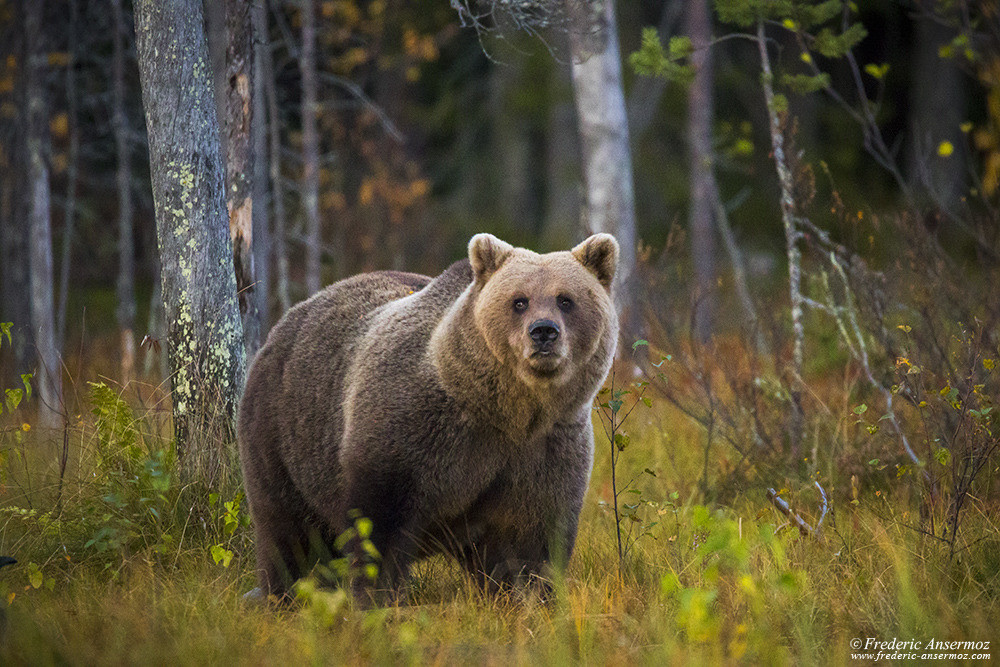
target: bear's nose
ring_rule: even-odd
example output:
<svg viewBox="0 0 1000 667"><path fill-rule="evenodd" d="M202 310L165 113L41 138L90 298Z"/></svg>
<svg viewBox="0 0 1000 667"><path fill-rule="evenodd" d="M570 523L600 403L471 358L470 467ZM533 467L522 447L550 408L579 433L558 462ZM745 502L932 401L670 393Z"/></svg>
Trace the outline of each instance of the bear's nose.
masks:
<svg viewBox="0 0 1000 667"><path fill-rule="evenodd" d="M545 319L537 320L530 325L528 331L531 338L539 346L554 342L558 338L560 331L558 324L551 320Z"/></svg>

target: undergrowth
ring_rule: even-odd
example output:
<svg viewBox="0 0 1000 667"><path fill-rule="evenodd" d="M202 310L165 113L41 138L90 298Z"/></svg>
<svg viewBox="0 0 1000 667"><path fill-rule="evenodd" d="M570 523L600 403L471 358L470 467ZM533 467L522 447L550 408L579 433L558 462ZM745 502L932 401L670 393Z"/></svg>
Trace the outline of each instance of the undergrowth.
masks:
<svg viewBox="0 0 1000 667"><path fill-rule="evenodd" d="M0 554L16 557L18 564L0 569L0 592L7 607L0 642L1 664L264 663L611 663L849 663L852 638L990 640L997 635L1000 545L994 513L986 500L971 496L962 528L965 545L952 557L946 544L914 528L921 508L907 479L871 474L854 487L826 479L832 506L821 533L803 537L765 497L760 478L747 474L746 491L723 503L705 499L703 429L661 398L642 402L626 423L628 447L617 450L617 475L638 491L617 520L633 524L627 557L619 560L607 444L598 432L598 456L574 555L551 600L483 597L457 567L440 556L416 565L404 605L378 609L357 609L346 592L305 582L295 603L275 609L241 599L255 584L251 532L236 469L221 477L216 489L181 481L167 430L135 397L143 392L99 383L89 386L84 411L66 431L70 460L62 469L44 443L62 439L11 426L2 432L4 454ZM796 512L816 526L819 497L805 484L782 491Z"/></svg>

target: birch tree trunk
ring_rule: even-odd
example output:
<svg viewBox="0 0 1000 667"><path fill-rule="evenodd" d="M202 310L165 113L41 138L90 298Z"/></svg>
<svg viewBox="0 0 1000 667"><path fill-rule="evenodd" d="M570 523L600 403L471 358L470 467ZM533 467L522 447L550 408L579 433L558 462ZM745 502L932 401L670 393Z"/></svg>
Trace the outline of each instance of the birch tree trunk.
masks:
<svg viewBox="0 0 1000 667"><path fill-rule="evenodd" d="M38 422L41 427L54 428L61 426L62 391L60 354L56 344L55 317L53 292L54 280L50 195L50 177L47 160L48 128L48 115L45 91L45 53L41 43L44 4L43 0L34 0L24 3L25 55L25 72L27 116L27 130L26 134L29 180L29 249L31 314L38 364L35 373L35 382L39 398Z"/></svg>
<svg viewBox="0 0 1000 667"><path fill-rule="evenodd" d="M689 0L686 9L686 31L693 45L692 61L695 71L694 78L688 90L688 109L687 130L690 183L689 226L691 237L691 258L696 280L694 312L694 334L700 342L707 342L712 333L716 296L716 260L713 216L715 183L713 167L711 129L714 112L712 89L713 80L710 43L711 39L711 19L707 0Z"/></svg>
<svg viewBox="0 0 1000 667"><path fill-rule="evenodd" d="M233 438L236 409L244 385L245 357L227 219L219 125L213 98L212 79L200 0L137 0L135 7L136 35L141 87L149 140L150 168L156 220L171 379L174 427L177 450L185 472L190 478L212 479L225 462L234 462Z"/></svg>
<svg viewBox="0 0 1000 667"><path fill-rule="evenodd" d="M227 44L226 55L226 106L225 119L226 141L226 195L235 271L239 309L242 316L244 339L248 357L252 357L260 345L260 326L255 289L255 266L253 250L253 156L251 142L252 107L251 92L253 69L252 32L249 0L225 0Z"/></svg>
<svg viewBox="0 0 1000 667"><path fill-rule="evenodd" d="M793 337L793 347L789 382L791 402L791 415L789 431L789 451L793 462L798 460L803 435L805 421L801 390L804 355L804 333L803 314L804 298L801 288L801 271L802 253L799 245L802 235L796 222L796 213L793 176L787 164L784 149L783 123L775 104L773 85L774 78L768 53L764 22L760 19L757 26L757 45L761 60L762 75L761 80L767 108L772 152L780 185L782 218L786 239L786 251L789 270L789 288Z"/></svg>
<svg viewBox="0 0 1000 667"><path fill-rule="evenodd" d="M636 226L631 158L614 4L613 0L565 0L570 23L570 49L572 57L572 77L581 143L583 169L586 186L586 219L589 232L607 232L616 236L621 252L614 290L624 337L638 336L642 320L636 308Z"/></svg>
<svg viewBox="0 0 1000 667"><path fill-rule="evenodd" d="M117 168L117 189L119 212L118 237L118 273L116 287L117 306L116 317L121 341L121 366L122 382L128 382L135 374L135 345L134 334L136 311L134 281L135 266L133 228L133 205L131 185L131 154L129 138L129 129L125 113L125 40L127 29L121 0L111 0L113 20L112 89L112 125L116 150Z"/></svg>
<svg viewBox="0 0 1000 667"><path fill-rule="evenodd" d="M311 295L319 291L321 284L321 236L318 200L319 180L319 154L316 116L318 91L315 50L316 46L315 11L315 0L301 0L301 49L299 62L302 93L301 105L302 141L302 195L306 221L305 277L307 293Z"/></svg>

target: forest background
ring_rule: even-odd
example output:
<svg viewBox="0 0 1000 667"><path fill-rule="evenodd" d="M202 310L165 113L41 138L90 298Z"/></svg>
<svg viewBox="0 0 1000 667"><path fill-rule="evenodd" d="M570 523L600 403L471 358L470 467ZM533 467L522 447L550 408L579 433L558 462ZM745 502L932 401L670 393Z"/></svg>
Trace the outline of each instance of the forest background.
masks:
<svg viewBox="0 0 1000 667"><path fill-rule="evenodd" d="M622 645L632 654L775 659L846 657L850 637L995 640L1000 542L996 520L997 431L1000 222L1000 21L996 2L680 2L558 3L325 0L193 3L208 59L221 199L226 199L235 282L204 303L241 314L243 340L232 348L249 360L279 315L322 285L361 271L391 267L437 275L482 230L539 251L567 248L591 231L610 230L626 241L626 281L616 287L627 327L615 373L595 409L599 455L577 555L557 606L482 600L437 561L417 574L412 607L364 613L331 592L303 586L301 609L275 619L237 602L252 580L252 546L224 407L202 432L180 417L174 286L183 270L156 219L157 159L150 169L149 93L140 86L143 53L138 9L126 0L0 1L0 462L3 508L0 549L20 562L0 572L0 584L18 638L1 648L11 658L128 655L149 661L165 633L177 655L199 660L227 647L242 656L358 649L357 659L475 655L611 660ZM621 118L588 108L579 67L583 38L609 34L622 81L601 99L621 98ZM596 166L627 181L629 212L603 220L595 206L594 127L626 146L619 162ZM150 604L149 620L118 635L99 619L128 618ZM84 600L97 595L95 619L73 629ZM190 641L178 613L213 628ZM98 638L90 653L74 653L88 635ZM235 404L211 391L198 401Z"/></svg>

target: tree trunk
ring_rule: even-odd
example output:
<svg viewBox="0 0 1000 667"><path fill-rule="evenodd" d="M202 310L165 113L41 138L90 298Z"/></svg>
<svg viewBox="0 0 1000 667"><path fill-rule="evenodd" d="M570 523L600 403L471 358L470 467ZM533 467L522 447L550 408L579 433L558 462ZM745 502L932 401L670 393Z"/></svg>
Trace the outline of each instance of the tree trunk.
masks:
<svg viewBox="0 0 1000 667"><path fill-rule="evenodd" d="M220 135L212 89L212 79L200 0L138 0L135 4L137 52L149 143L150 169L156 221L172 389L174 429L178 454L188 477L211 480L233 457L232 441L236 411L244 383L245 359L230 238L228 234Z"/></svg>
<svg viewBox="0 0 1000 667"><path fill-rule="evenodd" d="M134 283L135 273L133 222L133 205L131 185L131 156L128 124L125 112L126 88L125 79L125 40L128 30L124 16L121 0L111 0L113 20L112 89L112 125L116 150L117 168L117 188L119 212L118 237L118 272L116 288L117 303L116 316L121 342L121 375L123 383L131 380L135 374L135 338L134 333L136 312Z"/></svg>
<svg viewBox="0 0 1000 667"><path fill-rule="evenodd" d="M621 320L623 339L638 336L641 330L641 318L636 306L636 227L631 156L614 7L613 0L565 0L570 21L570 44L574 93L580 133L583 169L586 186L586 219L589 232L607 232L616 236L622 251L615 282L616 301Z"/></svg>
<svg viewBox="0 0 1000 667"><path fill-rule="evenodd" d="M305 278L308 295L316 293L321 288L321 238L318 200L319 182L319 145L317 131L318 88L316 70L315 0L301 0L301 49L299 62L302 93L301 105L302 127L302 197L306 220Z"/></svg>
<svg viewBox="0 0 1000 667"><path fill-rule="evenodd" d="M792 461L798 461L801 444L804 434L805 419L802 398L802 375L804 359L804 334L803 313L805 300L801 287L801 269L802 253L799 245L802 235L796 220L796 208L794 198L794 179L786 160L784 150L783 121L775 105L773 85L774 78L767 49L764 21L759 18L757 28L757 45L761 60L762 75L761 79L767 109L772 153L780 185L782 218L786 239L786 251L789 269L789 288L793 337L792 359L788 383L791 400L791 410L789 430L789 451Z"/></svg>
<svg viewBox="0 0 1000 667"><path fill-rule="evenodd" d="M909 149L909 176L913 192L918 193L919 203L924 206L930 205L954 213L954 208L965 191L966 161L963 138L959 126L966 118L966 90L962 73L954 61L940 56L939 49L947 44L954 35L951 27L940 24L930 17L922 16L915 20L916 36L909 123L914 134ZM938 147L944 141L950 142L956 153L945 158L938 155Z"/></svg>
<svg viewBox="0 0 1000 667"><path fill-rule="evenodd" d="M73 236L75 229L76 205L78 181L79 151L79 133L78 96L76 78L77 55L79 50L78 40L79 20L79 0L68 0L70 18L68 32L66 78L65 83L67 102L68 134L66 189L57 305L56 334L57 345L60 350L65 349L65 339L69 277L72 255Z"/></svg>
<svg viewBox="0 0 1000 667"><path fill-rule="evenodd" d="M11 346L0 348L0 353L12 356L11 373L9 377L0 377L5 386L20 382L19 374L30 372L34 356L31 320L28 250L29 227L21 221L27 220L27 175L22 167L26 160L25 129L27 123L26 80L23 69L19 68L13 72L15 79L15 105L18 113L10 124L1 124L4 145L10 147L9 152L4 151L4 161L0 167L0 214L2 218L0 226L0 322L13 322ZM23 13L24 1L13 6L17 14L9 40L0 40L0 47L5 64L11 61L22 62L24 47Z"/></svg>
<svg viewBox="0 0 1000 667"><path fill-rule="evenodd" d="M55 428L61 426L62 391L60 354L56 344L55 317L53 293L54 281L50 200L50 177L47 159L48 129L48 114L45 90L45 52L41 44L44 2L35 0L24 4L26 102L27 106L27 130L26 135L29 179L29 249L31 310L38 364L35 374L35 385L38 389L39 402L38 421L42 427Z"/></svg>
<svg viewBox="0 0 1000 667"><path fill-rule="evenodd" d="M712 90L713 76L711 58L711 20L707 0L692 0L687 3L686 29L694 50L692 57L695 74L688 91L688 109L687 128L690 178L689 229L691 237L691 257L696 279L694 311L694 333L698 342L707 342L712 333L716 297L715 240L713 232L713 219L714 179L711 132L714 110Z"/></svg>
<svg viewBox="0 0 1000 667"><path fill-rule="evenodd" d="M254 160L251 143L252 106L251 93L253 66L252 31L250 13L250 3L245 0L225 0L225 10L228 41L226 52L226 112L225 119L226 141L226 193L239 307L243 321L244 340L248 358L252 357L260 345L260 326L255 289L255 268L253 248L253 170Z"/></svg>
<svg viewBox="0 0 1000 667"><path fill-rule="evenodd" d="M273 252L276 260L277 275L276 288L281 315L292 306L290 292L289 264L286 241L287 219L284 204L284 190L281 167L281 118L278 106L272 54L270 40L267 39L258 53L268 112L269 170L274 216ZM267 0L261 0L265 15L267 10Z"/></svg>
<svg viewBox="0 0 1000 667"><path fill-rule="evenodd" d="M271 240L268 204L268 175L266 167L267 135L266 101L264 92L266 72L263 66L266 57L265 53L270 50L266 4L262 0L253 4L251 10L254 50L251 135L253 144L253 184L252 247L255 276L254 289L258 327L257 348L266 337L269 327ZM256 351L248 349L248 361Z"/></svg>

